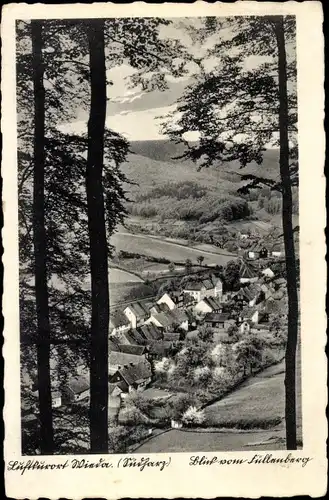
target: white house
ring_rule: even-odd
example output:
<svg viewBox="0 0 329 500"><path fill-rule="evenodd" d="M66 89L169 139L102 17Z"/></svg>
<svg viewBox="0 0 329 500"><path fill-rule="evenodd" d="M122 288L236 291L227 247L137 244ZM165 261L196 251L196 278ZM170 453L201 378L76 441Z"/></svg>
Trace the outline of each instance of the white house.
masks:
<svg viewBox="0 0 329 500"><path fill-rule="evenodd" d="M162 297L157 301L157 304L166 304L170 310L172 310L176 308L176 304L173 299L172 299L168 293L164 293Z"/></svg>
<svg viewBox="0 0 329 500"><path fill-rule="evenodd" d="M128 319L130 323L132 328L135 329L139 326L145 323L146 320L149 316L149 312L145 306L141 303L140 302L136 302L131 304L125 308L123 312Z"/></svg>
<svg viewBox="0 0 329 500"><path fill-rule="evenodd" d="M187 283L184 288L183 293L191 295L199 303L203 298L208 297L212 297L221 298L223 291L223 286L222 281L214 276L210 278L197 281L192 281Z"/></svg>
<svg viewBox="0 0 329 500"><path fill-rule="evenodd" d="M241 335L242 334L249 333L250 331L250 322L247 320L246 320L242 322L239 327Z"/></svg>
<svg viewBox="0 0 329 500"><path fill-rule="evenodd" d="M56 390L52 392L52 406L53 408L57 408L61 407L62 403L62 400L60 391L56 391Z"/></svg>
<svg viewBox="0 0 329 500"><path fill-rule="evenodd" d="M275 274L270 268L265 268L267 269L262 270L261 274L266 277L268 278L272 278L276 275Z"/></svg>
<svg viewBox="0 0 329 500"><path fill-rule="evenodd" d="M118 311L114 314L110 316L110 333L113 335L117 334L122 333L131 329L131 324L127 316L123 313Z"/></svg>
<svg viewBox="0 0 329 500"><path fill-rule="evenodd" d="M250 322L254 324L258 324L259 320L259 310L253 307L249 308L248 307L242 310L239 320L240 319L241 322L245 322L246 321Z"/></svg>
<svg viewBox="0 0 329 500"><path fill-rule="evenodd" d="M189 325L189 319L186 313L181 310L176 309L167 312L163 312L155 314L151 314L150 318L145 322L145 325L152 324L167 331L172 331L173 327L177 326L179 328L183 330L188 331Z"/></svg>
<svg viewBox="0 0 329 500"><path fill-rule="evenodd" d="M203 314L213 312L221 312L222 310L221 304L218 302L212 297L205 297L194 306L194 311Z"/></svg>

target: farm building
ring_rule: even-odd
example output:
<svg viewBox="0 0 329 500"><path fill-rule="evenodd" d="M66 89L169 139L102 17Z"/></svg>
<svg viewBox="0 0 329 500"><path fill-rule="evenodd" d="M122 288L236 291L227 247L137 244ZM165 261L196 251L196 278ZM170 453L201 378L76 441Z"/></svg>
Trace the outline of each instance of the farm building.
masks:
<svg viewBox="0 0 329 500"><path fill-rule="evenodd" d="M239 275L240 283L243 284L255 282L258 280L258 274L257 270L248 263L243 259L241 259L240 266Z"/></svg>
<svg viewBox="0 0 329 500"><path fill-rule="evenodd" d="M247 255L248 259L253 260L265 258L269 257L268 256L268 251L266 247L260 242L258 242L254 244L247 250Z"/></svg>
<svg viewBox="0 0 329 500"><path fill-rule="evenodd" d="M142 362L137 364L130 363L129 365L125 365L117 369L111 374L109 378L109 382L113 393L114 389L113 386L116 385L120 391L120 392L125 393L131 392L135 390L139 391L144 389L151 381L152 376L151 369L151 365Z"/></svg>
<svg viewBox="0 0 329 500"><path fill-rule="evenodd" d="M212 275L202 280L192 280L187 282L184 288L183 293L191 296L198 302L206 297L216 297L220 299L222 295L223 291L223 285L222 280L215 276L216 275Z"/></svg>
<svg viewBox="0 0 329 500"><path fill-rule="evenodd" d="M165 331L169 331L175 326L183 330L188 330L189 326L189 321L188 316L185 312L181 310L176 309L165 313L152 314L150 318L146 321L145 325L152 324L162 329Z"/></svg>
<svg viewBox="0 0 329 500"><path fill-rule="evenodd" d="M125 352L109 352L109 369L110 373L115 371L124 366L136 365L142 363L149 365L149 363L146 358L145 354L141 355L124 353Z"/></svg>
<svg viewBox="0 0 329 500"><path fill-rule="evenodd" d="M89 391L90 387L89 380L84 376L80 376L76 377L70 377L62 390L62 400L64 404L67 403L78 402L83 400L89 397Z"/></svg>
<svg viewBox="0 0 329 500"><path fill-rule="evenodd" d="M145 338L147 342L150 341L154 341L154 340L158 341L163 339L163 333L161 329L157 326L151 323L150 324L146 324L142 326L137 329L140 335L141 335Z"/></svg>
<svg viewBox="0 0 329 500"><path fill-rule="evenodd" d="M127 354L142 355L147 353L147 347L143 345L134 345L122 344L118 344L111 350L113 351L126 353Z"/></svg>
<svg viewBox="0 0 329 500"><path fill-rule="evenodd" d="M163 312L167 312L174 308L170 308L167 304L163 302L164 303L157 303L152 305L149 310L150 311L150 315L153 314L155 314Z"/></svg>
<svg viewBox="0 0 329 500"><path fill-rule="evenodd" d="M230 314L228 313L207 313L204 319L205 324L210 327L217 328L223 328L221 329L228 328L229 325L230 327Z"/></svg>
<svg viewBox="0 0 329 500"><path fill-rule="evenodd" d="M140 302L135 302L126 307L123 312L129 321L131 325L131 327L135 329L139 326L145 323L146 320L149 316L149 312L146 306Z"/></svg>
<svg viewBox="0 0 329 500"><path fill-rule="evenodd" d="M205 297L199 302L194 306L194 311L201 313L217 312L221 312L222 311L222 307L220 303L214 298L212 297Z"/></svg>

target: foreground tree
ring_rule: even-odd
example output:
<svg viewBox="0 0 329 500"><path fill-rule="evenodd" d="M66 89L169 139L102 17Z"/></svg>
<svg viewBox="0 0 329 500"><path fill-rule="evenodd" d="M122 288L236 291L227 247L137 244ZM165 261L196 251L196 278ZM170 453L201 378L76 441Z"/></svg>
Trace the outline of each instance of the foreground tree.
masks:
<svg viewBox="0 0 329 500"><path fill-rule="evenodd" d="M104 32L104 20L90 20L86 27L89 45L90 57L91 102L88 126L88 145L86 179L87 205L90 248L91 294L92 307L91 326L90 379L90 435L92 452L108 452L108 344L109 322L109 300L108 259L102 179L104 159L104 143L106 108L106 78Z"/></svg>
<svg viewBox="0 0 329 500"><path fill-rule="evenodd" d="M220 31L222 23L230 24L232 35L230 39L218 39L206 56L215 58L222 56L217 66L208 73L202 61L198 61L199 71L194 83L187 89L178 106L178 119L173 114L163 128L173 140L185 142L186 152L182 155L195 161L199 166L220 165L224 162L238 160L242 169L254 161L260 167L257 173L241 174L242 181L247 181L239 191L245 194L251 189L267 186L272 190L278 190L282 196L282 221L285 250L288 296L288 339L286 351L286 373L285 380L286 398L285 409L287 449L296 449L296 351L298 324L297 276L292 221L292 188L298 185L297 138L296 58L295 53L295 21L293 17L271 16L219 20L211 17L205 21L204 30L192 31L192 35L197 44L203 45L208 36ZM261 167L264 155L269 143L280 148L280 181L268 171L263 173ZM248 56L264 57L266 62L260 63L253 69L246 69ZM183 138L184 133L197 130L200 139L191 145ZM291 56L288 61L286 47L289 42ZM235 55L229 55L232 48Z"/></svg>
<svg viewBox="0 0 329 500"><path fill-rule="evenodd" d="M45 194L44 190L45 182L45 92L43 80L44 76L44 68L42 54L43 41L42 36L42 23L38 21L32 21L31 31L32 37L33 90L34 100L34 155L33 162L34 166L33 185L33 235L35 270L35 292L37 339L37 363L39 403L40 433L40 446L42 454L50 454L54 452L50 368L50 327L47 276L47 251L45 221Z"/></svg>

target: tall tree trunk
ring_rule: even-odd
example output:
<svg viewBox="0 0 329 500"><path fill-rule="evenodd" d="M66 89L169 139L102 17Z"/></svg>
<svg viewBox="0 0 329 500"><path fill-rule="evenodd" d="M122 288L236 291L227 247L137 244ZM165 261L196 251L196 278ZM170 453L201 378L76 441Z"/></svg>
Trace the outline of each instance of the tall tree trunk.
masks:
<svg viewBox="0 0 329 500"><path fill-rule="evenodd" d="M95 453L108 452L108 344L109 310L108 257L107 247L102 179L106 109L106 79L104 37L104 20L90 20L87 24L87 29L90 57L91 97L90 117L88 123L88 150L86 180L86 186L88 210L88 221L90 245L91 288L92 298L91 347L90 376L90 429L91 451Z"/></svg>
<svg viewBox="0 0 329 500"><path fill-rule="evenodd" d="M37 362L40 423L40 446L42 454L53 454L53 437L50 362L50 328L46 262L47 256L46 242L44 180L45 174L45 108L44 71L42 55L42 25L40 21L31 21L32 37L33 75L34 97L34 175L33 198L33 237L35 260L35 283L37 330Z"/></svg>
<svg viewBox="0 0 329 500"><path fill-rule="evenodd" d="M298 331L298 307L297 276L294 241L292 214L292 193L289 163L288 113L287 78L287 65L285 44L284 23L283 17L281 16L275 19L274 23L277 42L278 52L279 94L280 103L279 110L280 161L280 172L282 184L282 219L284 240L287 281L288 305L288 335L285 360L285 410L286 432L286 441L287 449L292 450L297 449L296 423L296 354Z"/></svg>

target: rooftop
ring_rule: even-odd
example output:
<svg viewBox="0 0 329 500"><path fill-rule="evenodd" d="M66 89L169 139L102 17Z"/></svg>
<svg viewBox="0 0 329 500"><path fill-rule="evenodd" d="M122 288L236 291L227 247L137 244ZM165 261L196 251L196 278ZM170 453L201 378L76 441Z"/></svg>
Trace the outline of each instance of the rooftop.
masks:
<svg viewBox="0 0 329 500"><path fill-rule="evenodd" d="M139 383L151 377L151 367L149 363L139 363L139 364L131 366L121 368L118 370L121 376L127 383L127 384L131 386L135 383Z"/></svg>
<svg viewBox="0 0 329 500"><path fill-rule="evenodd" d="M149 314L149 312L146 306L140 302L134 302L136 303L129 304L125 309L125 310L129 308L134 314L137 318L144 318L148 316Z"/></svg>
<svg viewBox="0 0 329 500"><path fill-rule="evenodd" d="M90 385L89 380L82 376L78 376L80 377L73 377L68 380L68 387L76 394L80 394L85 391L89 389Z"/></svg>
<svg viewBox="0 0 329 500"><path fill-rule="evenodd" d="M127 326L130 324L128 319L124 313L120 311L118 311L113 314L113 315L110 316L110 328L117 328L121 326Z"/></svg>
<svg viewBox="0 0 329 500"><path fill-rule="evenodd" d="M224 323L224 322L229 320L230 316L230 314L228 313L207 313L205 317L205 321L208 322L215 322Z"/></svg>
<svg viewBox="0 0 329 500"><path fill-rule="evenodd" d="M146 361L144 355L130 354L131 353L113 351L109 353L109 365L111 369L116 368L116 369L120 366L129 365L130 363L137 364L141 363Z"/></svg>

